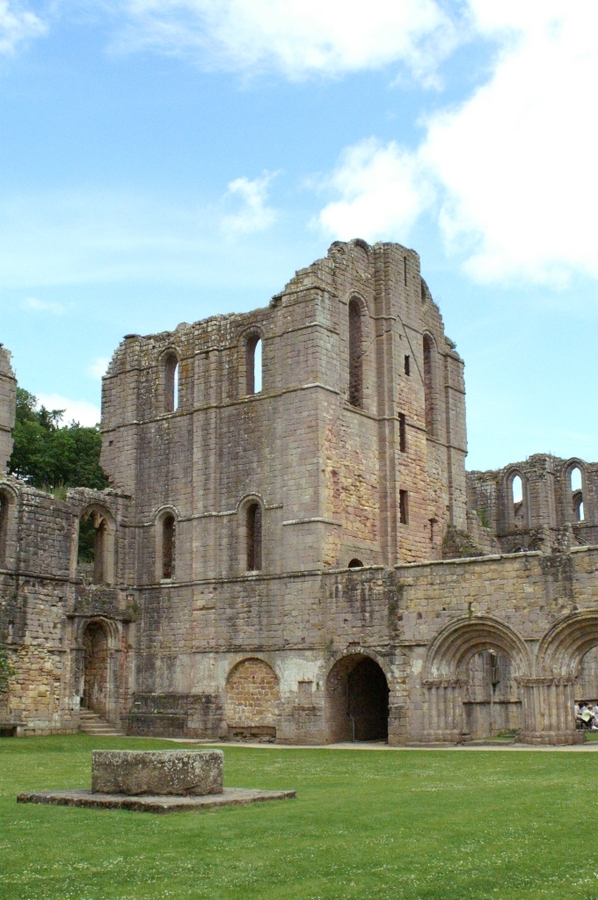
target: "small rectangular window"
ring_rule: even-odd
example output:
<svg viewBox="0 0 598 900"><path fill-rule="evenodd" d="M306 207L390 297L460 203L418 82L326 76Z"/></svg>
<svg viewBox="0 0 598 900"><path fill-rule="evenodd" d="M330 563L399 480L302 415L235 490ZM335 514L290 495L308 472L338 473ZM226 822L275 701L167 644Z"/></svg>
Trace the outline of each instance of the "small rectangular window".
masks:
<svg viewBox="0 0 598 900"><path fill-rule="evenodd" d="M407 261L407 257L404 257L404 284L407 285L407 268L408 264Z"/></svg>
<svg viewBox="0 0 598 900"><path fill-rule="evenodd" d="M404 371L405 375L409 376L410 374L410 357L409 355L405 355L404 360Z"/></svg>
<svg viewBox="0 0 598 900"><path fill-rule="evenodd" d="M400 489L399 493L400 517L400 524L407 525L408 523L408 491Z"/></svg>
<svg viewBox="0 0 598 900"><path fill-rule="evenodd" d="M399 421L399 448L401 452L405 453L407 450L407 441L406 422L406 418L405 414L399 413L398 417Z"/></svg>

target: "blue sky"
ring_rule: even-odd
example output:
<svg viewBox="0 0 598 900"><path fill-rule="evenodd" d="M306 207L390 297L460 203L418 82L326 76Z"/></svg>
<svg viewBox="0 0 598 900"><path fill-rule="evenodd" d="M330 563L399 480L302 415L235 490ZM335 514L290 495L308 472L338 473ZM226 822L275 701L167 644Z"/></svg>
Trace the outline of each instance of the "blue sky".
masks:
<svg viewBox="0 0 598 900"><path fill-rule="evenodd" d="M598 322L597 180L598 130L595 126L598 9L594 0L462 0L371 0L367 7L352 0L62 0L30 3L0 0L0 340L10 349L20 385L86 423L97 419L102 369L124 333L160 331L213 314L264 306L298 269L324 254L334 239L396 240L420 252L423 272L467 367L469 468L494 468L538 452L598 459L596 326Z"/></svg>

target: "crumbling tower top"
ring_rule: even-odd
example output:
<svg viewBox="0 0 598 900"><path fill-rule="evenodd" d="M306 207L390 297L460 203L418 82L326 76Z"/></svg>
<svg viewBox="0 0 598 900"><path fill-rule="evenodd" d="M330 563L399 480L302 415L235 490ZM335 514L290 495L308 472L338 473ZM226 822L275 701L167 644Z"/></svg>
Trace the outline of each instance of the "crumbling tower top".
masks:
<svg viewBox="0 0 598 900"><path fill-rule="evenodd" d="M12 431L14 426L16 409L16 381L11 364L11 353L0 344L0 475L5 474L8 461L11 455L13 446Z"/></svg>

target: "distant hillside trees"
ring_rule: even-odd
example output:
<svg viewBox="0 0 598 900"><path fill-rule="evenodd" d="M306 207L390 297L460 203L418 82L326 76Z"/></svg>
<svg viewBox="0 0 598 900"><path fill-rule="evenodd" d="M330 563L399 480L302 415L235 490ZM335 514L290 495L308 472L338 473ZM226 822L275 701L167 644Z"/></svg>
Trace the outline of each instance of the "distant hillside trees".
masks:
<svg viewBox="0 0 598 900"><path fill-rule="evenodd" d="M48 410L43 405L38 408L37 398L25 389L17 387L17 405L13 452L9 462L9 472L36 487L53 492L57 496L68 487L88 487L102 490L108 486L108 481L99 464L101 436L98 426L84 427L74 421L66 425L61 424L63 410Z"/></svg>

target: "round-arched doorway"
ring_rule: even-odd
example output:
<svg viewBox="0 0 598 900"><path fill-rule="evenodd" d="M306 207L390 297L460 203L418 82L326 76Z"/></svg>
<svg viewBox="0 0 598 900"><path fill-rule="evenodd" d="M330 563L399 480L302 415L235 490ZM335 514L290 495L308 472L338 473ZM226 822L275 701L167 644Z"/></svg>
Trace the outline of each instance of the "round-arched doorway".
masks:
<svg viewBox="0 0 598 900"><path fill-rule="evenodd" d="M362 654L352 654L337 661L328 675L326 687L326 715L327 737L328 742L351 741L386 741L388 737L389 689L386 677L380 666L371 658Z"/></svg>
<svg viewBox="0 0 598 900"><path fill-rule="evenodd" d="M81 706L106 718L108 708L109 677L108 664L108 640L106 631L101 622L93 621L87 625L83 636L84 668L83 694L81 700Z"/></svg>

